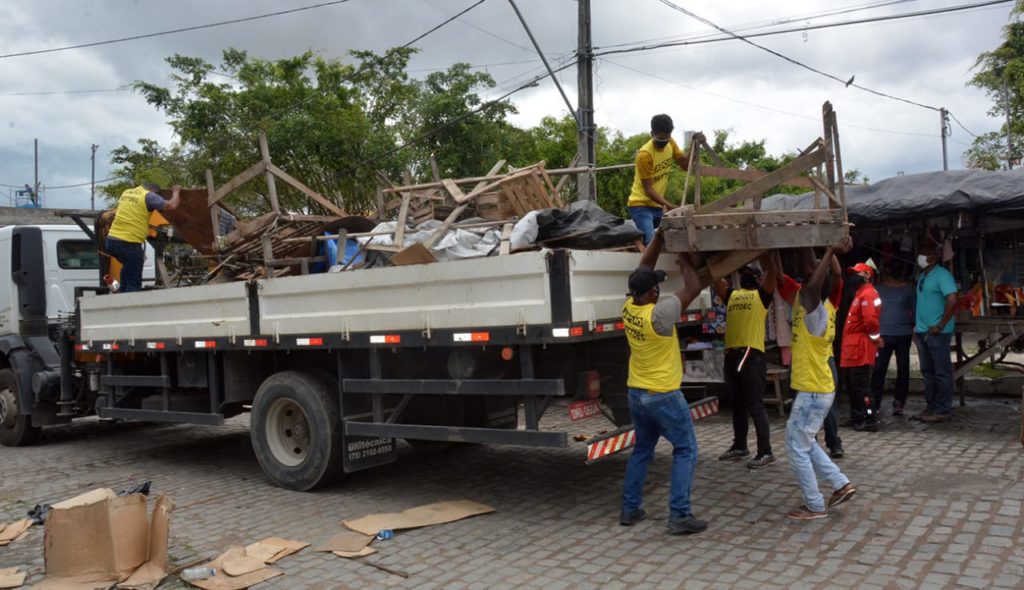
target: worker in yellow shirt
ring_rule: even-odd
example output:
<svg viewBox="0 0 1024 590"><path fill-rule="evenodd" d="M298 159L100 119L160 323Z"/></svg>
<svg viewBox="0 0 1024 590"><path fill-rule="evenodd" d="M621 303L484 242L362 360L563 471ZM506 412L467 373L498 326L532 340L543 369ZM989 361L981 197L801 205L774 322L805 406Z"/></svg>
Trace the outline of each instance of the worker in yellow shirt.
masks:
<svg viewBox="0 0 1024 590"><path fill-rule="evenodd" d="M761 259L767 271L763 280L761 271L748 265L739 271L740 288L731 290L726 309L726 321L724 372L725 389L731 400L734 441L730 448L718 458L722 461L737 461L749 455L747 440L749 424L748 417L752 418L756 432L757 454L746 463L751 470L767 467L776 462L771 446L769 422L763 401L767 375L767 363L765 355L766 321L769 306L773 300L778 274L773 256L766 256Z"/></svg>
<svg viewBox="0 0 1024 590"><path fill-rule="evenodd" d="M664 198L668 186L669 174L674 160L684 171L688 169L687 157L671 137L674 126L672 119L666 114L658 114L651 119L651 139L639 149L636 156L634 178L627 204L630 217L644 234L644 245L649 244L653 238L655 229L659 227L664 211L672 208L672 204Z"/></svg>
<svg viewBox="0 0 1024 590"><path fill-rule="evenodd" d="M802 521L827 517L829 510L851 499L856 492L856 488L821 448L815 438L833 404L835 395L835 378L829 362L836 330L836 310L829 300L829 269L834 253L846 254L851 250L852 242L847 236L827 250L793 303L793 337L791 387L796 395L787 425L786 442L788 460L801 489L804 504L786 514L789 518ZM827 482L834 491L827 502L819 489L818 478Z"/></svg>
<svg viewBox="0 0 1024 590"><path fill-rule="evenodd" d="M646 513L642 508L643 483L659 437L665 437L673 447L668 527L671 534L693 534L705 530L708 524L692 515L690 496L698 454L697 442L688 405L680 389L683 373L680 346L675 326L682 312L701 291L702 285L695 269L687 256L679 256L684 283L682 288L662 298L659 285L666 277L665 271L654 270L664 240L660 231L642 256L640 266L630 274L628 283L629 295L623 307L623 317L630 353L627 388L636 441L626 470L620 520L620 525L629 526L645 518Z"/></svg>
<svg viewBox="0 0 1024 590"><path fill-rule="evenodd" d="M142 290L142 273L145 260L145 241L148 235L150 215L152 211L170 212L176 210L180 203L180 186L176 185L172 186L172 199L166 200L157 193L161 188L155 184L148 182L124 191L119 199L115 217L105 242L105 252L122 263L121 280L121 293Z"/></svg>

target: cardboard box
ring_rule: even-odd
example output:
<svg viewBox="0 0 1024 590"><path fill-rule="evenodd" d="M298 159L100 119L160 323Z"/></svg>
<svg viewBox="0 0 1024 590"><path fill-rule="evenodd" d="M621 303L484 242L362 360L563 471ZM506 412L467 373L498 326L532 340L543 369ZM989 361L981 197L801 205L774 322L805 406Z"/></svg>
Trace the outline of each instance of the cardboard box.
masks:
<svg viewBox="0 0 1024 590"><path fill-rule="evenodd" d="M154 586L166 575L166 555L169 513L173 505L163 494L156 500L152 526L147 515L147 498L141 494L118 496L110 489L100 488L53 505L45 523L44 554L46 577L38 587L52 589L75 589L108 587L115 583L125 580L145 564L151 578L159 576ZM160 538L151 538L151 532Z"/></svg>

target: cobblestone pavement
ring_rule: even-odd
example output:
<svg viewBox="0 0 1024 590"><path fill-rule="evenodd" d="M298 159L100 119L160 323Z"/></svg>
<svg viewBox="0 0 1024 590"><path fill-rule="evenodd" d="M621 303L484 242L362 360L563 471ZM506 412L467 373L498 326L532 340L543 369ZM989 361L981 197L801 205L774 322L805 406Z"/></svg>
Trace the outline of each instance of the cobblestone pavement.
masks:
<svg viewBox="0 0 1024 590"><path fill-rule="evenodd" d="M491 504L498 512L454 523L397 533L394 539L374 544L381 552L366 559L409 574L407 580L362 563L305 550L278 563L286 574L257 588L570 588L915 588L928 587L1021 588L1024 583L1022 448L1019 441L1020 405L1012 402L969 400L954 423L927 425L888 418L883 433L842 432L848 456L838 462L860 489L855 499L822 521L788 522L784 513L800 503L798 489L783 455L784 421L773 416L772 439L781 461L774 467L756 472L714 460L732 441L728 412L697 423L700 457L694 493L694 511L711 523L706 533L682 538L666 534L669 449L663 442L648 477L646 500L649 519L630 528L617 525L618 504L626 456L622 454L585 467L580 445L565 449L464 446L426 455L404 446L398 464L359 473L314 494L277 489L263 478L250 448L245 418L221 427L86 422L48 431L43 442L26 449L0 449L0 521L12 521L38 502L54 502L101 485L120 489L148 479L175 500L170 554L177 564L216 554L229 545L275 535L318 543L341 529L340 520L380 511L396 511L437 500L467 498ZM42 528L34 527L27 538L0 550L0 566L28 566L31 584L42 577ZM181 582L169 579L162 588L181 587ZM564 417L564 407L551 410Z"/></svg>

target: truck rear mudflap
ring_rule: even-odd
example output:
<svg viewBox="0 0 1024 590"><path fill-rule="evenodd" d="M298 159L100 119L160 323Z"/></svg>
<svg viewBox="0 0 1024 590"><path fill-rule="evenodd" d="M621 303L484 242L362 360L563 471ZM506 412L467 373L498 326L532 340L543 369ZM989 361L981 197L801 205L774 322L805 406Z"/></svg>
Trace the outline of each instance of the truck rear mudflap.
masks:
<svg viewBox="0 0 1024 590"><path fill-rule="evenodd" d="M635 431L632 425L626 425L615 430L592 438L586 441L587 453L586 464L590 464L635 446ZM696 421L710 416L717 413L719 409L719 401L717 397L711 396L700 400L690 405L691 420Z"/></svg>

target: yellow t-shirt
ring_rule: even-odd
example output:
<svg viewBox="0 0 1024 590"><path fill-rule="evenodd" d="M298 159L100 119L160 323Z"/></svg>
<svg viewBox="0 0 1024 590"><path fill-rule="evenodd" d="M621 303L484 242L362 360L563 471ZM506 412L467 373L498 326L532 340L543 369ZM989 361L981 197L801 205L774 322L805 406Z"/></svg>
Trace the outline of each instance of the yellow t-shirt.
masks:
<svg viewBox="0 0 1024 590"><path fill-rule="evenodd" d="M833 393L836 389L828 359L832 350L832 345L835 335L836 311L830 302L826 301L822 303L828 315L827 326L824 336L815 336L808 331L805 321L805 310L798 296L793 307L793 332L791 386L793 390L814 393Z"/></svg>
<svg viewBox="0 0 1024 590"><path fill-rule="evenodd" d="M654 328L652 317L656 305L652 304L640 306L634 304L630 297L625 303L623 309L623 317L627 338L630 348L629 372L627 384L629 387L643 389L653 392L662 393L679 389L683 378L683 366L678 338L674 325L670 336L659 335Z"/></svg>
<svg viewBox="0 0 1024 590"><path fill-rule="evenodd" d="M728 301L726 313L726 326L725 345L726 349L735 348L745 348L749 347L764 352L765 342L765 324L768 311L762 300L759 290L741 289L734 289L731 294Z"/></svg>
<svg viewBox="0 0 1024 590"><path fill-rule="evenodd" d="M682 151L676 143L674 139L670 139L669 144L659 151L654 146L652 138L637 151L633 184L628 200L628 207L662 207L649 198L644 191L642 180L653 180L653 189L664 197L668 182L673 160L676 154L682 155Z"/></svg>
<svg viewBox="0 0 1024 590"><path fill-rule="evenodd" d="M115 218L108 235L126 242L137 243L143 243L147 238L149 227L150 212L146 205L146 195L149 191L141 186L125 190L119 199Z"/></svg>

